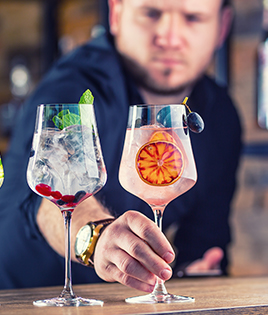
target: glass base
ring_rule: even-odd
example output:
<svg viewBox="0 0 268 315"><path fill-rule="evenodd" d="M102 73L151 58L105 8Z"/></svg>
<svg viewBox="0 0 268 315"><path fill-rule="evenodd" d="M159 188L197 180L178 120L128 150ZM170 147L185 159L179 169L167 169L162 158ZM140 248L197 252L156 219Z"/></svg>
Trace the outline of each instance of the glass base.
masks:
<svg viewBox="0 0 268 315"><path fill-rule="evenodd" d="M43 300L34 301L33 304L33 305L41 307L46 306L61 306L59 307L68 306L76 306L74 307L83 306L103 306L104 302L100 300L91 299L87 299L79 297L69 298L56 297L56 298L47 299Z"/></svg>
<svg viewBox="0 0 268 315"><path fill-rule="evenodd" d="M193 302L196 300L192 297L190 297L175 295L167 293L168 294L160 294L156 295L152 293L151 294L140 296L127 298L127 299L124 300L128 303L137 304L135 303L145 304L164 303L174 303L189 302Z"/></svg>

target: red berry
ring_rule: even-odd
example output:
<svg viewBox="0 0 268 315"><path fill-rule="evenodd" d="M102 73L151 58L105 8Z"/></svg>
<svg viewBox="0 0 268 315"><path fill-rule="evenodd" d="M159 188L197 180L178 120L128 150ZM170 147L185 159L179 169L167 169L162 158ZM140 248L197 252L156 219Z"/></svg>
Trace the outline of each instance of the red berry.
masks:
<svg viewBox="0 0 268 315"><path fill-rule="evenodd" d="M51 194L52 197L58 200L59 199L61 199L62 195L59 191L52 191Z"/></svg>
<svg viewBox="0 0 268 315"><path fill-rule="evenodd" d="M73 195L65 195L61 197L61 200L67 203L73 202L75 198L75 196Z"/></svg>
<svg viewBox="0 0 268 315"><path fill-rule="evenodd" d="M36 186L35 188L37 192L44 196L50 196L51 194L51 187L49 185L43 184L42 183L37 185Z"/></svg>

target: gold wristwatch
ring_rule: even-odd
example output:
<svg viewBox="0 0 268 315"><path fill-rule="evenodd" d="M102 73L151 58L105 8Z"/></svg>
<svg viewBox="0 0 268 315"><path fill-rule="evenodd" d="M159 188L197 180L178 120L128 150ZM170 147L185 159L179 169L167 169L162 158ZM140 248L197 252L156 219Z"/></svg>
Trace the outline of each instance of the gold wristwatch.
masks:
<svg viewBox="0 0 268 315"><path fill-rule="evenodd" d="M101 220L93 222L89 222L79 230L76 237L75 246L75 250L76 258L84 265L93 267L94 263L92 259L97 241L104 229L106 227L116 219L113 218L111 219Z"/></svg>

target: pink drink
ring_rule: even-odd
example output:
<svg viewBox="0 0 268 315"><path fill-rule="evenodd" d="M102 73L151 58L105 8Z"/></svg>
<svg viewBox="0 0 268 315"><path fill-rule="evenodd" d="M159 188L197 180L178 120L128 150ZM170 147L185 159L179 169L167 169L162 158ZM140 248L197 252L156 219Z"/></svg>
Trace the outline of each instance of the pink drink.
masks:
<svg viewBox="0 0 268 315"><path fill-rule="evenodd" d="M182 128L162 128L155 125L150 125L139 128L127 129L124 148L120 166L119 179L121 184L126 190L142 199L152 206L159 206L168 204L172 200L190 189L195 184L197 177L194 165L194 160L191 153L191 147L189 139ZM176 145L182 154L183 164L183 169L180 178L173 183L166 185L153 185L144 181L139 174L137 170L137 153L144 144L155 138L154 135L155 132L159 132L164 134L164 141L170 142L170 138L174 140Z"/></svg>

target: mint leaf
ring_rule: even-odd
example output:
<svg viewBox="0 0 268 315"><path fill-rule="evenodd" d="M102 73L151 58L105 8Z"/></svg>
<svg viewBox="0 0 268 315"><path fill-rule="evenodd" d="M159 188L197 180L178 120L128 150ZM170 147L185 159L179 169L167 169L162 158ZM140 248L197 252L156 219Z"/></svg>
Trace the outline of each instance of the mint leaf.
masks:
<svg viewBox="0 0 268 315"><path fill-rule="evenodd" d="M82 95L80 99L79 104L93 104L94 98L90 90L88 88Z"/></svg>
<svg viewBox="0 0 268 315"><path fill-rule="evenodd" d="M60 117L56 116L54 116L52 120L57 128L62 129L63 129L62 126L62 119Z"/></svg>
<svg viewBox="0 0 268 315"><path fill-rule="evenodd" d="M69 126L76 125L81 125L81 120L80 115L75 114L70 112L68 108L67 110L63 110L51 119L54 122L55 126L61 130ZM88 88L82 95L80 99L79 104L93 104L94 98L90 90Z"/></svg>
<svg viewBox="0 0 268 315"><path fill-rule="evenodd" d="M68 109L62 111L55 116L52 119L56 127L60 129L61 130L69 126L76 125L81 125L81 120L79 115L72 113Z"/></svg>
<svg viewBox="0 0 268 315"><path fill-rule="evenodd" d="M79 115L73 113L69 113L69 114L64 115L62 119L63 123L63 128L74 125L81 125L81 120Z"/></svg>

